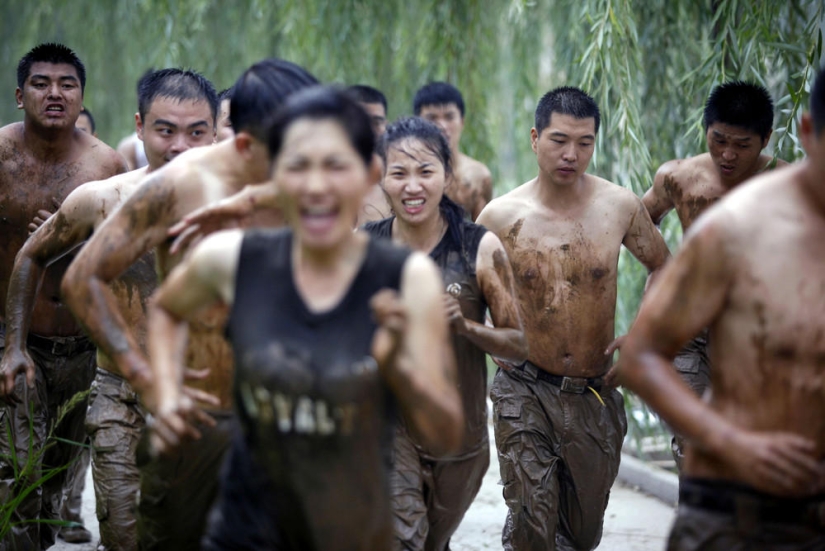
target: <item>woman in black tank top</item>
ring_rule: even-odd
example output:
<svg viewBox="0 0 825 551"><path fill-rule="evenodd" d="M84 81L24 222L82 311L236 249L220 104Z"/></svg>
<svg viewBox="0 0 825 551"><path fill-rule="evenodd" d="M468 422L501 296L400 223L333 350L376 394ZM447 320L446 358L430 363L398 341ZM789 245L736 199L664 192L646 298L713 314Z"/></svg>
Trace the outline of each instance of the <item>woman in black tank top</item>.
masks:
<svg viewBox="0 0 825 551"><path fill-rule="evenodd" d="M152 314L183 323L199 309L221 303L231 308L226 331L235 351L235 402L242 428L223 467L222 488L203 541L204 549L389 550L392 530L388 490L389 460L396 405L427 443L443 452L458 449L463 419L448 350L448 334L437 269L427 257L351 231L351 223L369 186L368 172L374 143L368 117L356 103L331 88L315 88L291 97L273 121L268 147L274 160L272 181L291 229L220 232L206 238L170 276L157 293ZM155 366L161 413L155 426L172 435L185 436L192 409L180 391L180 366ZM154 342L153 346L175 346L170 342Z"/></svg>
<svg viewBox="0 0 825 551"><path fill-rule="evenodd" d="M489 450L486 397L486 352L519 363L527 358L527 348L512 282L512 271L503 246L495 234L465 219L463 211L443 193L451 174L450 150L446 139L435 125L423 119L415 117L400 120L389 126L378 147L386 169L382 185L395 216L365 225L364 230L429 255L441 269L445 305L450 323L465 421L462 448L452 457L439 456L403 425L398 426L394 448L394 469L391 480L396 541L404 549L447 550L450 539L478 491L489 464ZM488 307L495 327L485 326L484 319Z"/></svg>

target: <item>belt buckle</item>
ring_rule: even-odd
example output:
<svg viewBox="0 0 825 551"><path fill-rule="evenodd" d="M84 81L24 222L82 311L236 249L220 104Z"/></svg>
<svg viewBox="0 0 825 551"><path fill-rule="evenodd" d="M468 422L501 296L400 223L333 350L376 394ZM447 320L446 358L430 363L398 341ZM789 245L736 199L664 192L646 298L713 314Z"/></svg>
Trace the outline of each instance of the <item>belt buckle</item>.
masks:
<svg viewBox="0 0 825 551"><path fill-rule="evenodd" d="M51 340L51 354L57 356L61 356L68 355L71 353L66 351L67 347L67 343L65 343L55 340Z"/></svg>
<svg viewBox="0 0 825 551"><path fill-rule="evenodd" d="M562 382L560 386L561 391L566 392L578 394L582 394L587 387L586 380L575 378L567 377L563 377Z"/></svg>

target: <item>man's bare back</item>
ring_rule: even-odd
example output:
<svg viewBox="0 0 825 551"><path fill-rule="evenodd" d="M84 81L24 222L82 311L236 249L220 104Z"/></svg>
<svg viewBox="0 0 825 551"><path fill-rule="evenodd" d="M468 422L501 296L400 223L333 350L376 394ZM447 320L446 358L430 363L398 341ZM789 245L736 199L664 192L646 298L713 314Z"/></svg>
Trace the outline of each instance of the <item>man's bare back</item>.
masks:
<svg viewBox="0 0 825 551"><path fill-rule="evenodd" d="M667 257L667 249L638 199L629 191L592 175L584 175L587 190L574 205L546 206L541 200L538 180L533 180L491 202L478 221L498 235L504 245L512 264L529 347L529 361L556 375L591 377L604 375L612 361L604 352L614 338L614 323L617 287L617 264L621 245L625 244L648 269L657 269Z"/></svg>
<svg viewBox="0 0 825 551"><path fill-rule="evenodd" d="M109 178L124 171L123 161L113 150L95 138L79 130L74 130L70 135L71 142L66 149L52 155L47 152L41 155L34 155L24 141L24 123L15 123L0 129L0 232L4 237L0 242L0 296L5 297L16 254L29 236L28 225L40 210L54 210L54 204L62 202L75 188L87 182ZM80 334L79 326L60 298L60 279L72 258L68 257L56 262L47 269L32 317L31 332L44 336L72 336ZM5 319L5 302L0 300L3 315Z"/></svg>
<svg viewBox="0 0 825 551"><path fill-rule="evenodd" d="M460 152L455 157L453 169L453 176L445 191L448 197L461 206L472 220L476 221L484 207L492 200L493 193L492 178L489 169L482 163Z"/></svg>
<svg viewBox="0 0 825 551"><path fill-rule="evenodd" d="M729 192L734 187L722 181L718 170L709 153L705 153L690 158L670 161L662 165L656 173L653 185L644 195L643 202L657 226L670 210L675 209L684 231L687 231L700 214ZM787 165L785 161L775 159L769 155L762 154L757 161L761 171Z"/></svg>

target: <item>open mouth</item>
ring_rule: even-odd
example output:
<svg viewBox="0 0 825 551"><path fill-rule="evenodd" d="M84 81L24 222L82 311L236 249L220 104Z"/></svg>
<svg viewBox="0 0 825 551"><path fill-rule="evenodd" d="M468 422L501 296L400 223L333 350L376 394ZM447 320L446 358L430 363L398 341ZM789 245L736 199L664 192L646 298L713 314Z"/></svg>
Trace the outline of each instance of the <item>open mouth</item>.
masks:
<svg viewBox="0 0 825 551"><path fill-rule="evenodd" d="M411 198L402 200L402 204L406 212L410 214L414 214L420 212L423 208L426 201L422 198Z"/></svg>
<svg viewBox="0 0 825 551"><path fill-rule="evenodd" d="M300 214L303 227L312 233L323 232L329 229L338 220L339 208L331 206L309 206L301 209Z"/></svg>

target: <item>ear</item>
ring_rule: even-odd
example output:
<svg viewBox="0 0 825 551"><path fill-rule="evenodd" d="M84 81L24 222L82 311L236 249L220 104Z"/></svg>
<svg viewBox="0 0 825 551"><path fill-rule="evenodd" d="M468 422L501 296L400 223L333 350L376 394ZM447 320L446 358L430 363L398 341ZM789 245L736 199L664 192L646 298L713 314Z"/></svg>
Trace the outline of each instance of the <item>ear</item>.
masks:
<svg viewBox="0 0 825 551"><path fill-rule="evenodd" d="M17 109L23 109L23 93L21 89L20 88L16 88L15 93L16 105Z"/></svg>
<svg viewBox="0 0 825 551"><path fill-rule="evenodd" d="M767 135L762 141L762 147L760 148L764 149L768 144L772 134L772 130L773 129L769 130Z"/></svg>
<svg viewBox="0 0 825 551"><path fill-rule="evenodd" d="M535 127L531 128L531 146L534 153L537 153L537 143L539 135Z"/></svg>
<svg viewBox="0 0 825 551"><path fill-rule="evenodd" d="M246 132L243 131L236 134L234 138L234 144L237 151L244 159L248 160L252 155L251 149L253 141L253 137Z"/></svg>
<svg viewBox="0 0 825 551"><path fill-rule="evenodd" d="M806 112L801 117L799 129L799 137L806 154L810 154L813 143L811 142L815 139L813 125L811 118L810 113Z"/></svg>
<svg viewBox="0 0 825 551"><path fill-rule="evenodd" d="M135 119L135 123L136 133L139 139L142 141L144 140L143 130L144 132L143 122L138 111L134 114Z"/></svg>

